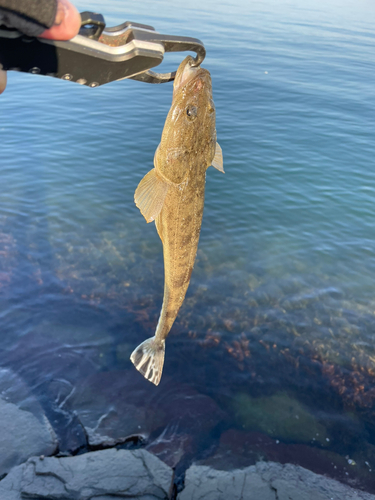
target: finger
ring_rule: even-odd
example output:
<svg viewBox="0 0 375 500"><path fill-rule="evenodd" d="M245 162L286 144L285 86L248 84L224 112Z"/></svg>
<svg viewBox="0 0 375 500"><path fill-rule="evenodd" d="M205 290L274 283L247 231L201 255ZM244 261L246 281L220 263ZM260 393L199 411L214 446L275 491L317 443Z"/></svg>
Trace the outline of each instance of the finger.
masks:
<svg viewBox="0 0 375 500"><path fill-rule="evenodd" d="M0 94L2 94L6 87L7 81L7 73L1 69L2 67L0 63Z"/></svg>
<svg viewBox="0 0 375 500"><path fill-rule="evenodd" d="M75 6L71 4L68 0L58 0L57 11L54 23L52 27L45 31L39 36L42 38L57 40L69 40L78 34L81 24L81 18L79 13Z"/></svg>

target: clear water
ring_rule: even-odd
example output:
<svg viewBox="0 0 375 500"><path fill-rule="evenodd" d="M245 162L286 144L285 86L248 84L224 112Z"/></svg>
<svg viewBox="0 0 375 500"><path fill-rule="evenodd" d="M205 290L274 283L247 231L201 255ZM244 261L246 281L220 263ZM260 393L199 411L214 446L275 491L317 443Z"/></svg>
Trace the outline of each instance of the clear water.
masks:
<svg viewBox="0 0 375 500"><path fill-rule="evenodd" d="M224 153L225 176L213 169L208 170L205 209L198 255L188 294L168 340L163 380L156 389L134 371L128 357L135 346L153 333L162 302L163 280L162 247L152 223L147 226L134 204L133 193L141 177L150 170L171 99L171 84L153 86L131 81L117 82L94 89L39 76L9 73L9 86L0 99L0 274L1 366L15 370L40 400L59 437L61 450L76 452L90 448L80 425L83 414L94 419L113 413L114 443L139 432L141 446L147 446L181 472L194 460L209 460L217 466L247 465L260 458L294 462L374 492L375 444L375 350L373 345L375 321L375 199L375 66L374 3L369 1L283 2L268 0L249 2L143 2L141 6L114 0L75 3L80 10L99 10L111 26L127 20L154 25L159 32L202 38L208 51L204 65L212 73L218 137ZM168 55L164 66L168 71L180 63L184 54ZM316 429L324 429L324 439L318 439ZM304 421L294 433L295 420ZM301 407L310 417L299 416Z"/></svg>

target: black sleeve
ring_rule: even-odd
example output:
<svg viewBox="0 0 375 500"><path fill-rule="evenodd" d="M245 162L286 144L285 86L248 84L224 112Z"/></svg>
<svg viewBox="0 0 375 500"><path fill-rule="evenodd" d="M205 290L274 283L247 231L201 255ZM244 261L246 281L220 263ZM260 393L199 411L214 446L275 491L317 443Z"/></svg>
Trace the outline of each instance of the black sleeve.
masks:
<svg viewBox="0 0 375 500"><path fill-rule="evenodd" d="M37 36L53 25L56 16L57 8L57 0L0 0L0 24L4 24L9 27L13 27L30 36Z"/></svg>

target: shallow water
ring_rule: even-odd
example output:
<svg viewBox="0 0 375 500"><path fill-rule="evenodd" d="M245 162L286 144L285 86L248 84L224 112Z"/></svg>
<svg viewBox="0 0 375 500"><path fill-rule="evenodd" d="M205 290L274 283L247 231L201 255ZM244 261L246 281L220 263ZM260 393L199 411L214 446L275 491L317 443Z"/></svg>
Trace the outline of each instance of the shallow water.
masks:
<svg viewBox="0 0 375 500"><path fill-rule="evenodd" d="M132 201L136 185L150 168L171 99L171 84L153 86L131 81L117 82L94 89L33 75L9 74L9 85L0 102L1 179L0 228L0 314L2 335L0 364L18 372L39 399L60 438L60 450L78 452L89 448L82 424L104 429L110 444L132 441L149 448L182 472L192 460L207 460L219 467L244 466L262 458L296 463L374 492L375 442L374 409L375 354L373 344L375 320L374 192L375 68L373 22L375 8L372 2L279 2L268 0L253 2L147 2L140 5L113 0L103 5L99 2L76 2L80 10L98 9L111 26L127 20L154 25L159 32L199 37L208 48L205 65L212 73L218 137L224 153L225 177L214 169L208 169L205 209L198 255L188 294L168 341L163 379L159 387L153 387L137 374L129 361L131 350L154 331L161 305L163 288L162 248L153 224L147 225ZM165 69L175 68L183 54L166 56ZM100 446L93 438L90 447Z"/></svg>

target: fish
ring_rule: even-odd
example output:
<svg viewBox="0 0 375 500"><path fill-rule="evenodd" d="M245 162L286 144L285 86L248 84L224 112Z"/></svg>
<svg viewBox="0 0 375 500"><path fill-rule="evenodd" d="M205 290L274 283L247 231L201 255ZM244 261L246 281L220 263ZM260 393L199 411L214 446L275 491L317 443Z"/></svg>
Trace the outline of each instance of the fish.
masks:
<svg viewBox="0 0 375 500"><path fill-rule="evenodd" d="M141 343L133 352L130 358L136 369L148 380L157 386L161 379L165 354L165 342L184 300L190 281L196 256L204 206L206 170L211 165L224 174L223 155L216 137L216 113L212 95L212 87L211 76L208 70L194 64L194 59L188 55L179 66L174 80L172 102L162 133L161 139L154 156L154 168L146 174L137 187L134 197L135 203L148 223L155 221L157 231L163 245L164 267L164 294L162 308L154 336Z"/></svg>

